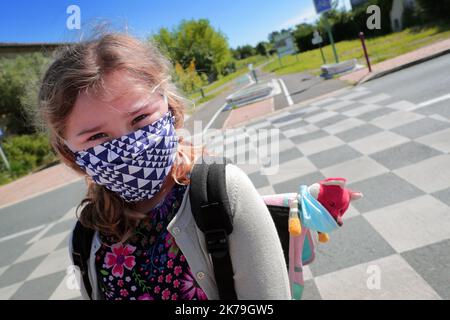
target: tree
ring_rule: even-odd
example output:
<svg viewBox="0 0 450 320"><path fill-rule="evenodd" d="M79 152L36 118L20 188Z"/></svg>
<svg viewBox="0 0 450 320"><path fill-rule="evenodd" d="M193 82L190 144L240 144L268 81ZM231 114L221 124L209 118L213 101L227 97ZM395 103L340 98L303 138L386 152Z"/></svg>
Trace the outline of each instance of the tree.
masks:
<svg viewBox="0 0 450 320"><path fill-rule="evenodd" d="M234 59L239 60L240 58L240 53L238 49L237 48L235 49L231 48L230 50L231 54Z"/></svg>
<svg viewBox="0 0 450 320"><path fill-rule="evenodd" d="M194 59L197 71L207 73L210 81L217 79L218 76L227 72L231 59L231 53L226 36L221 32L213 28L208 19L200 19L198 20L184 20L171 31L166 28L161 28L158 33L151 36L151 40L155 41L163 52L172 60L174 64L179 63L183 69L187 69Z"/></svg>
<svg viewBox="0 0 450 320"><path fill-rule="evenodd" d="M448 20L448 16L450 12L450 0L438 0L440 1L432 0L416 0L417 9L416 9L419 14L428 22L434 22L437 20L441 20L443 21Z"/></svg>
<svg viewBox="0 0 450 320"><path fill-rule="evenodd" d="M268 54L268 51L269 43L262 41L263 42L259 42L256 46L255 49L258 54L264 56Z"/></svg>
<svg viewBox="0 0 450 320"><path fill-rule="evenodd" d="M252 56L256 54L256 50L250 45L245 45L243 46L238 48L238 49L240 53L240 59L244 59L248 57Z"/></svg>
<svg viewBox="0 0 450 320"><path fill-rule="evenodd" d="M312 44L311 39L313 38L313 34L316 28L312 25L307 23L302 23L298 25L297 24L296 28L293 33L297 46L299 50L304 52L305 51L314 49L314 45Z"/></svg>
<svg viewBox="0 0 450 320"><path fill-rule="evenodd" d="M392 32L390 14L393 4L393 0L369 0L368 2L354 10L351 15L351 21L353 21L355 26L359 31L363 31L367 37L384 35ZM377 29L369 30L366 25L367 20L368 16L366 11L368 6L375 5L380 6L381 18L381 29Z"/></svg>
<svg viewBox="0 0 450 320"><path fill-rule="evenodd" d="M270 43L274 44L275 42L275 37L281 33L278 31L274 31L272 32L268 35L268 39Z"/></svg>

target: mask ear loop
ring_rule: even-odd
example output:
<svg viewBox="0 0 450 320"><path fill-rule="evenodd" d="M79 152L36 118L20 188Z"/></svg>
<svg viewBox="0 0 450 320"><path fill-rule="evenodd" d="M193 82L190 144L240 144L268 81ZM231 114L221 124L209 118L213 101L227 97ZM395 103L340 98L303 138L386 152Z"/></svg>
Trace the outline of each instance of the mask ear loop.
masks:
<svg viewBox="0 0 450 320"><path fill-rule="evenodd" d="M157 89L161 86L161 84L169 79L169 77L168 77L164 79L158 84L158 85L154 87L150 93L150 94L154 94ZM164 102L167 106L168 104L168 99L167 94L163 93L162 95L164 100Z"/></svg>
<svg viewBox="0 0 450 320"><path fill-rule="evenodd" d="M160 87L162 83L168 80L169 79L168 77L164 79L159 82L158 85L157 85L152 89L150 93L152 94Z"/></svg>
<svg viewBox="0 0 450 320"><path fill-rule="evenodd" d="M181 100L183 100L191 102L193 106L193 107L195 111L196 105L196 104L194 100L181 96L177 95L178 94L171 93L171 95Z"/></svg>

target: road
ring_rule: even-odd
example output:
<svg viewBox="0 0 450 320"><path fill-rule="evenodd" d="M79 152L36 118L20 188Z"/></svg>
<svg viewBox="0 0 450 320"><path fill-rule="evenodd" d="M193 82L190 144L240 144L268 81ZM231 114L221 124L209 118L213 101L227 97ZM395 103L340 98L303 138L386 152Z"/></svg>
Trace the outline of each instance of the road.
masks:
<svg viewBox="0 0 450 320"><path fill-rule="evenodd" d="M443 56L418 65L384 77L375 81L368 82L364 86L376 92L384 92L389 93L398 98L405 99L414 103L420 103L434 99L445 95L449 93L450 75L450 60L448 55Z"/></svg>
<svg viewBox="0 0 450 320"><path fill-rule="evenodd" d="M316 261L305 269L306 286L304 299L450 299L450 258L448 254L450 250L450 143L450 54L352 88L349 87L338 94L302 107L292 106L279 114L250 125L255 128L280 128L280 172L274 176L264 176L257 170L247 172L255 185L262 194L277 192L293 192L300 182L309 184L331 175L347 176L352 189L365 192L365 198L352 204L342 229L331 235L330 243L318 246ZM0 210L0 299L79 299L78 292L66 288L67 238L74 222L73 209L83 197L84 189L82 182L77 182ZM298 77L283 77L292 99L296 103L311 94L298 83L307 83ZM380 270L381 286L375 289L367 287L368 270ZM322 83L312 87L323 87L324 92L344 87L338 83ZM205 114L205 121L215 110Z"/></svg>
<svg viewBox="0 0 450 320"><path fill-rule="evenodd" d="M330 80L326 81L320 77L305 73L299 73L291 75L286 75L278 76L275 74L262 71L263 64L255 69L259 81L265 81L269 82L273 79L282 79L286 87L290 94L293 103L299 103L303 101L329 93L342 88L347 87L347 84L338 80ZM186 122L186 127L192 134L193 130L193 122L196 120L201 120L205 127L210 122L209 119L215 119L210 123L210 128L221 129L230 111L217 112L223 107L226 102L226 97L234 91L227 90L219 95L219 96L199 107L199 111ZM288 106L289 104L284 94L281 94L275 97L275 109L278 110ZM248 82L238 84L231 86L235 91L248 85Z"/></svg>

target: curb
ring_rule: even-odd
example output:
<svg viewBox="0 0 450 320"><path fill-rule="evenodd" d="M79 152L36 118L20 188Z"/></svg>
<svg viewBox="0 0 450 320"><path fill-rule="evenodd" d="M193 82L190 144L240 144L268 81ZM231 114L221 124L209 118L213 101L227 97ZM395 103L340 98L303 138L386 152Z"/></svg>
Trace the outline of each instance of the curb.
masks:
<svg viewBox="0 0 450 320"><path fill-rule="evenodd" d="M380 78L387 75L419 64L436 58L450 53L450 48L437 53L435 53L430 55L410 62L393 68L388 70L383 71L373 74L373 76L369 77L364 77L355 84L355 86L357 86L369 81Z"/></svg>

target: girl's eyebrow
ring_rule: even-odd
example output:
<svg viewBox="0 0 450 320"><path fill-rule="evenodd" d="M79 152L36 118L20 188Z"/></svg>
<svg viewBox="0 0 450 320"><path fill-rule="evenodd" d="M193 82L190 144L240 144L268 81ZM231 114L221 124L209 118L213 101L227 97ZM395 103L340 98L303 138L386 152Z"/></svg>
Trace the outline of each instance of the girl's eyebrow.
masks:
<svg viewBox="0 0 450 320"><path fill-rule="evenodd" d="M148 107L148 105L147 101L140 101L139 104L143 104L141 106L137 107L137 109L133 111L129 112L128 111L128 116L130 117L135 115L147 107Z"/></svg>
<svg viewBox="0 0 450 320"><path fill-rule="evenodd" d="M96 132L94 131L98 131L104 126L102 125L97 125L99 126L95 126L95 127L83 130L78 133L77 136L78 137L87 133Z"/></svg>
<svg viewBox="0 0 450 320"><path fill-rule="evenodd" d="M135 111L126 112L128 113L128 117L135 115L147 107L148 107L148 103L151 101L151 97L147 97L145 98L140 100L136 103L134 104L138 106ZM87 133L96 132L94 131L98 131L105 125L98 125L98 126L80 131L77 135L77 137L83 135Z"/></svg>

